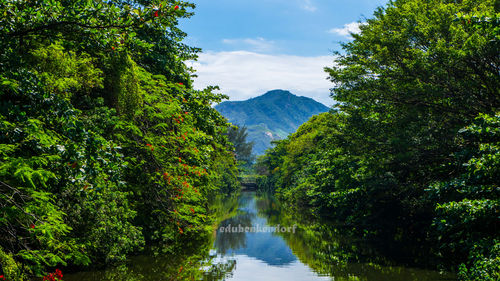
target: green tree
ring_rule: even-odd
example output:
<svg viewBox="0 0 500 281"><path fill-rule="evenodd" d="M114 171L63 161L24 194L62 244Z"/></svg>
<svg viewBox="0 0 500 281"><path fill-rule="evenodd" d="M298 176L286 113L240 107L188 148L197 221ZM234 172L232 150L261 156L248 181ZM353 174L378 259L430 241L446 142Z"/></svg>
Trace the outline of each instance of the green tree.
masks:
<svg viewBox="0 0 500 281"><path fill-rule="evenodd" d="M498 268L496 244L498 231L491 225L498 225L498 179L492 176L496 173L496 132L498 125L495 117L500 105L499 45L499 1L396 0L377 10L372 18L360 26L361 33L353 35L354 40L343 45L344 53L337 53L334 67L325 68L333 83L332 98L337 102L332 113L312 119L286 140L279 143L258 161L268 175L263 184L270 183L283 201L340 225L368 238L382 239L407 252L415 252L415 246L441 259L443 265L452 264L456 268L462 262L462 279L494 280ZM476 181L479 175L484 182ZM476 137L489 135L487 139Z"/></svg>
<svg viewBox="0 0 500 281"><path fill-rule="evenodd" d="M229 127L228 132L228 137L229 141L233 144L235 156L238 161L243 165L247 164L251 164L254 160L254 156L252 154L253 142L247 142L247 135L248 137L247 129L244 125L243 127Z"/></svg>
<svg viewBox="0 0 500 281"><path fill-rule="evenodd" d="M192 70L183 63L188 59L195 59L197 50L180 42L186 35L177 26L179 18L189 18L194 5L183 1L12 1L0 1L0 144L0 274L11 280L44 275L58 267L112 264L123 261L130 254L141 250L144 245L159 245L168 252L180 248L182 239L193 240L213 222L208 203L220 191L231 192L237 189L237 165L225 133L228 123L211 105L227 97L213 92L213 87L198 91L191 88Z"/></svg>

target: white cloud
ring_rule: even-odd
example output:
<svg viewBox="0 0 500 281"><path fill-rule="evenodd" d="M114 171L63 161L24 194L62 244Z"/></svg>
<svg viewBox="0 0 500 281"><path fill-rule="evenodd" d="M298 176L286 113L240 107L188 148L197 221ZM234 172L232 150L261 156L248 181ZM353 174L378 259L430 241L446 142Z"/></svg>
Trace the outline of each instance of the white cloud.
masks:
<svg viewBox="0 0 500 281"><path fill-rule="evenodd" d="M360 27L362 25L366 24L367 23L352 22L351 23L345 24L343 28L334 28L330 30L329 29L329 33L337 34L346 37L351 38L351 33L357 34L361 32Z"/></svg>
<svg viewBox="0 0 500 281"><path fill-rule="evenodd" d="M327 105L332 105L333 101L329 96L329 89L333 86L331 82L327 80L327 73L322 69L333 64L334 56L305 57L288 55L270 55L244 51L235 51L231 52L209 52L200 54L198 61L190 63L197 71L194 85L198 90L210 85L219 85L222 93L227 94L231 100L243 100L257 96L274 89L281 89L288 90L297 95L310 97Z"/></svg>
<svg viewBox="0 0 500 281"><path fill-rule="evenodd" d="M313 12L317 10L317 9L316 5L315 7L311 0L305 0L302 2L304 2L302 7L303 9L308 11Z"/></svg>
<svg viewBox="0 0 500 281"><path fill-rule="evenodd" d="M255 38L235 39L224 39L221 41L225 44L232 45L236 47L239 47L246 50L249 50L257 52L269 52L275 49L274 41L270 41L265 39L261 37L260 37Z"/></svg>

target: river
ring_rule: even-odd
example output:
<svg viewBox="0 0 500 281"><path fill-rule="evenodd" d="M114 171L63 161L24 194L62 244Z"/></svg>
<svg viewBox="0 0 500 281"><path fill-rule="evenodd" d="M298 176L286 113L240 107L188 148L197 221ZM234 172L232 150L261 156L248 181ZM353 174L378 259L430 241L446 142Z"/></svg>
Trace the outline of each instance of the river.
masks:
<svg viewBox="0 0 500 281"><path fill-rule="evenodd" d="M131 258L128 264L110 269L66 274L64 281L111 280L121 281L172 280L229 280L234 281L255 280L264 281L285 280L290 281L297 280L386 281L411 281L456 280L455 275L407 266L398 266L382 257L372 257L377 253L361 243L343 238L341 234L334 229L321 224L299 221L295 215L288 213L274 200L269 196L258 196L253 192L243 192L237 200L238 207L227 213L227 218L221 221L216 230L204 243L185 243L184 253L165 255L144 255Z"/></svg>

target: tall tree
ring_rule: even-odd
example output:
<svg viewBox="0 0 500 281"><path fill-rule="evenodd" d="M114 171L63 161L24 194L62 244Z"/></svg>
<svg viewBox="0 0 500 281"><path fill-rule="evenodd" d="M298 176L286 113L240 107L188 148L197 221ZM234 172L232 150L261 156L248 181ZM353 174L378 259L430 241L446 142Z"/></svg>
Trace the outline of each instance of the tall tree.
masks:
<svg viewBox="0 0 500 281"><path fill-rule="evenodd" d="M493 214L500 209L497 177L493 176L498 167L498 125L497 121L500 108L499 1L493 0L396 0L377 10L373 18L360 25L361 32L353 35L354 40L343 45L344 53L336 53L335 66L326 69L333 84L332 97L337 103L332 114L312 119L263 158L278 195L287 202L357 231L366 237L383 238L407 251L414 251L410 246L417 240L418 247L445 257L442 262L457 265L463 262L462 273L463 279L495 280L498 276L499 253L498 234L499 217ZM316 141L311 145L302 145L312 138Z"/></svg>
<svg viewBox="0 0 500 281"><path fill-rule="evenodd" d="M0 0L0 150L0 274L10 281L46 275L56 267L98 265L122 262L130 254L141 250L145 244L162 246L161 250L170 251L180 248L179 241L186 237L188 242L197 241L211 221L208 199L219 190L232 191L237 187L236 162L225 134L228 123L211 105L226 97L212 92L212 88L194 90L191 86L192 71L183 63L187 59L195 59L197 50L180 43L186 35L177 26L179 18L188 18L191 14L186 10L195 6L185 1L70 1L60 0L18 1Z"/></svg>
<svg viewBox="0 0 500 281"><path fill-rule="evenodd" d="M233 144L234 148L234 152L237 160L242 162L243 165L248 164L252 164L254 157L252 154L253 142L247 142L247 137L248 135L246 126L240 127L233 126L228 128L228 137L229 141Z"/></svg>

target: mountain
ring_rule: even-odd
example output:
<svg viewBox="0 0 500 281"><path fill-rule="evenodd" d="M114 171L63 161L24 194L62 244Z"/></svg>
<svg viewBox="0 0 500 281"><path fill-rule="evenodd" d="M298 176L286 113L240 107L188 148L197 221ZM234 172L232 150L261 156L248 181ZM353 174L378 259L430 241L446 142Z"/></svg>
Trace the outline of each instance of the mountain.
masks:
<svg viewBox="0 0 500 281"><path fill-rule="evenodd" d="M247 141L254 141L254 154L259 155L264 154L265 150L271 146L271 141L285 138L289 134L295 132L298 127L309 119L311 116L328 111L328 107L310 98L297 96L285 90L272 90L260 96L244 101L230 101L222 102L214 107L229 120L229 122L238 126L246 126L248 129L248 134Z"/></svg>

